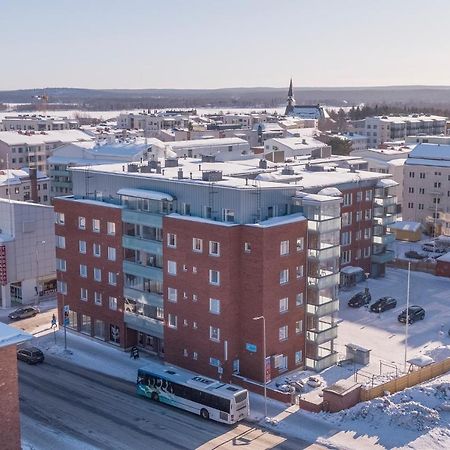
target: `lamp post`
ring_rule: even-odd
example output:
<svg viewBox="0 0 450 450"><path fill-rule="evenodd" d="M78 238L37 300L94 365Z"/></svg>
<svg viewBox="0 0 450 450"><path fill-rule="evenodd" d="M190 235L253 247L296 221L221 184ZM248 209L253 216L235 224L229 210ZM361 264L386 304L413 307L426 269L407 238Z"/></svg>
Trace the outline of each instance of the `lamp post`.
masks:
<svg viewBox="0 0 450 450"><path fill-rule="evenodd" d="M36 272L37 270L36 277L36 289L37 299L35 303L37 305L39 305L40 301L40 294L41 290L39 268L39 260L38 249L38 245L45 245L46 241L44 240L40 240L42 241L36 241L35 246L36 266Z"/></svg>
<svg viewBox="0 0 450 450"><path fill-rule="evenodd" d="M410 268L411 264L412 263L408 262L408 268L407 285L406 306L406 313L405 334L405 338L404 359L404 370L406 373L407 357L408 334L409 320L409 313L410 281Z"/></svg>
<svg viewBox="0 0 450 450"><path fill-rule="evenodd" d="M257 316L259 317L254 317L253 320L258 320L262 319L263 323L263 372L264 380L263 384L264 390L264 404L265 418L269 417L268 416L267 411L267 390L266 386L267 382L266 371L266 334L265 317L263 316Z"/></svg>

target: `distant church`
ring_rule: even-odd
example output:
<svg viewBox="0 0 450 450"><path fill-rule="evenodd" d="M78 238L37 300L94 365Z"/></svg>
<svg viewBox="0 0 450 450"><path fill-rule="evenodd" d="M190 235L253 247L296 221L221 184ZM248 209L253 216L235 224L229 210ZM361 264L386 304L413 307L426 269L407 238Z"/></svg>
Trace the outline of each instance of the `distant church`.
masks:
<svg viewBox="0 0 450 450"><path fill-rule="evenodd" d="M289 116L304 119L314 119L318 120L330 118L328 114L322 106L318 104L316 105L296 105L295 99L293 93L293 85L291 77L288 93L287 104L285 112L285 116Z"/></svg>

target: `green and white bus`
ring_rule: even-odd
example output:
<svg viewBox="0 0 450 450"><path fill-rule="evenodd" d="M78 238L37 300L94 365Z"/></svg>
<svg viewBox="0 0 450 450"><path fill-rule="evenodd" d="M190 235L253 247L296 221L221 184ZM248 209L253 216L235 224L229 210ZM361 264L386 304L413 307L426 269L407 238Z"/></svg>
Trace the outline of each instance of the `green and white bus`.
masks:
<svg viewBox="0 0 450 450"><path fill-rule="evenodd" d="M137 394L164 403L198 414L203 418L225 423L232 424L246 418L249 414L249 398L248 391L238 386L224 383L219 381L201 376L177 368L148 366L138 370L137 383Z"/></svg>

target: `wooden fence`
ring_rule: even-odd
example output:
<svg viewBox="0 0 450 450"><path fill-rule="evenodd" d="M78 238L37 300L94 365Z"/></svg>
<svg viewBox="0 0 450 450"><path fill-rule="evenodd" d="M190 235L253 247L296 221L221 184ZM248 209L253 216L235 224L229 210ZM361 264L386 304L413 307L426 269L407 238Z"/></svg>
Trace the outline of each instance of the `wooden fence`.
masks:
<svg viewBox="0 0 450 450"><path fill-rule="evenodd" d="M409 373L401 377L392 380L383 384L367 389L363 387L361 391L360 401L366 401L383 396L385 392L394 393L426 381L450 371L450 358L443 360L443 361L431 364L425 367Z"/></svg>
<svg viewBox="0 0 450 450"><path fill-rule="evenodd" d="M402 259L396 259L386 264L390 267L393 267L407 270L409 261L411 264L411 270L416 271L428 273L435 275L436 273L436 261L418 261Z"/></svg>

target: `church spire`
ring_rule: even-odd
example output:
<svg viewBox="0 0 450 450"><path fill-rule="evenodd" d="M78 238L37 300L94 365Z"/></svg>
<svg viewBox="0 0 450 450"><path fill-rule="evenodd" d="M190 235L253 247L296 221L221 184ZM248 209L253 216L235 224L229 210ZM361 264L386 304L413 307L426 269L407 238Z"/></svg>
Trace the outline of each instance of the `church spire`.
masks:
<svg viewBox="0 0 450 450"><path fill-rule="evenodd" d="M292 79L291 77L288 93L287 104L285 112L285 115L290 115L294 110L295 100L293 94L293 84Z"/></svg>

